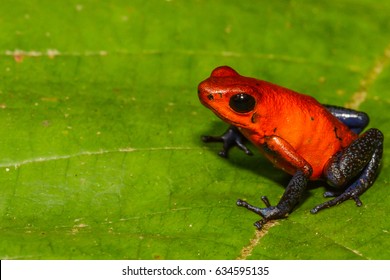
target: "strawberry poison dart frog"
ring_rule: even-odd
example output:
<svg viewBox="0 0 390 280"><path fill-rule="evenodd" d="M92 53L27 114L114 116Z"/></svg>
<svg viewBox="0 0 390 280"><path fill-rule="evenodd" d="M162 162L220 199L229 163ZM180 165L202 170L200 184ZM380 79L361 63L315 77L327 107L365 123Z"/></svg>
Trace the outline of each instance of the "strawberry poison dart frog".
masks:
<svg viewBox="0 0 390 280"><path fill-rule="evenodd" d="M360 134L370 121L366 113L340 107L321 104L311 97L268 82L240 75L230 67L222 66L212 71L211 76L198 85L198 95L201 103L214 112L217 116L230 125L227 131L221 136L202 136L203 142L223 142L223 150L218 154L225 158L232 147L237 146L249 155L253 153L245 146L245 138L251 142L277 167L292 175L283 195L277 205L271 205L267 197L263 196L264 208L256 207L239 198L236 205L244 207L260 215L262 219L253 224L259 229L268 221L287 217L302 197L309 180L325 179L336 191L326 191L324 197L335 197L315 207L310 212L314 214L321 210L341 203L352 198L357 206L361 206L360 196L373 184L379 169L382 156L384 136L378 129L372 128Z"/></svg>

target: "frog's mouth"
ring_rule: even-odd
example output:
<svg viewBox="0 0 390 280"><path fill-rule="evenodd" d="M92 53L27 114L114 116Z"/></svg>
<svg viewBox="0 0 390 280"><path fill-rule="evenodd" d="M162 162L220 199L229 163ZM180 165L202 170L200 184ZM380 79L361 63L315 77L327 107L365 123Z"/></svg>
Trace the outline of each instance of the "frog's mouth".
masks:
<svg viewBox="0 0 390 280"><path fill-rule="evenodd" d="M227 117L231 114L226 114L228 116L226 116L218 110L214 109L213 107L208 104L206 105L206 104L204 105L208 108L217 116L222 120L227 123L237 127L247 128L250 126L245 122L241 122L234 120L231 119L233 118Z"/></svg>

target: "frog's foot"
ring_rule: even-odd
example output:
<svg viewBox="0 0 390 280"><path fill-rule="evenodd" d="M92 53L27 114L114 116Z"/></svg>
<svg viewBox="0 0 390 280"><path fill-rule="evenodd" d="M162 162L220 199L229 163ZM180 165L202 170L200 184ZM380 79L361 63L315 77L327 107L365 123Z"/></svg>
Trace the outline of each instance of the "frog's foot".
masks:
<svg viewBox="0 0 390 280"><path fill-rule="evenodd" d="M239 147L242 150L248 155L252 155L253 154L247 147L244 143L245 143L246 139L241 133L238 129L238 128L234 126L230 126L225 133L220 136L202 136L202 141L206 143L213 142L222 142L223 144L223 148L218 154L222 157L227 158L229 150L235 146Z"/></svg>
<svg viewBox="0 0 390 280"><path fill-rule="evenodd" d="M238 206L244 207L253 212L261 216L263 219L256 222L254 224L258 229L262 228L264 224L271 220L282 219L287 217L288 215L299 201L302 196L303 191L306 189L308 179L310 176L311 172L306 173L302 170L298 170L294 175L287 186L285 191L282 197L279 202L276 206L271 206L270 202L266 196L261 197L262 200L266 207L267 208L260 208L253 206L248 203L240 199L236 202Z"/></svg>
<svg viewBox="0 0 390 280"><path fill-rule="evenodd" d="M349 199L353 199L358 207L362 206L362 203L359 197L359 195L354 192L347 192L347 191L341 194L342 195L337 196L333 199L318 205L315 207L310 211L312 214L316 214L317 213L321 210L337 205ZM335 196L335 193L331 193L334 195L331 196ZM329 193L327 191L324 195L324 197L326 193Z"/></svg>
<svg viewBox="0 0 390 280"><path fill-rule="evenodd" d="M271 206L267 197L262 195L261 199L264 203L266 206L266 208L260 208L252 205L240 199L237 200L236 204L241 207L243 207L261 216L263 219L260 220L255 222L254 225L257 229L261 230L264 224L271 220L284 218L289 214L286 211L276 206Z"/></svg>

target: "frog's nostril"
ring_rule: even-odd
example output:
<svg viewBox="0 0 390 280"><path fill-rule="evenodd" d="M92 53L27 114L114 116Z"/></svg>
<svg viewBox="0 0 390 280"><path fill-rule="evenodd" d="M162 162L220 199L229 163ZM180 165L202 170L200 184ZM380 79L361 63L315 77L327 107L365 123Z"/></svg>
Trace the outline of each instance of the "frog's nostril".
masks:
<svg viewBox="0 0 390 280"><path fill-rule="evenodd" d="M213 100L214 98L215 97L211 94L207 95L207 97L209 100Z"/></svg>

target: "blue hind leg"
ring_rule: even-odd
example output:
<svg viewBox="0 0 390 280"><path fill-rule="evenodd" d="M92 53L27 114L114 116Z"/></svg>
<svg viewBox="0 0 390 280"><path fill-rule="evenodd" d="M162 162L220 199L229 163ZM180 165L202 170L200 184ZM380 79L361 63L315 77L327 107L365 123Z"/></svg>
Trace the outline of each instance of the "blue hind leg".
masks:
<svg viewBox="0 0 390 280"><path fill-rule="evenodd" d="M344 192L333 199L319 205L312 209L311 213L316 213L321 210L327 208L337 205L349 199L354 199L358 207L362 205L359 196L372 186L379 170L383 149L383 142L384 138L382 133L377 129L373 128L368 130L357 139L350 144L347 148L335 154L329 161L324 171L324 174L329 184L337 187L344 188L347 186ZM329 196L332 194L328 192Z"/></svg>
<svg viewBox="0 0 390 280"><path fill-rule="evenodd" d="M358 111L337 106L329 105L323 105L329 112L346 125L354 132L359 135L369 123L369 118L367 114L363 112Z"/></svg>

